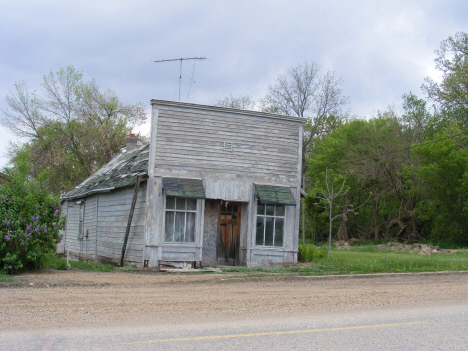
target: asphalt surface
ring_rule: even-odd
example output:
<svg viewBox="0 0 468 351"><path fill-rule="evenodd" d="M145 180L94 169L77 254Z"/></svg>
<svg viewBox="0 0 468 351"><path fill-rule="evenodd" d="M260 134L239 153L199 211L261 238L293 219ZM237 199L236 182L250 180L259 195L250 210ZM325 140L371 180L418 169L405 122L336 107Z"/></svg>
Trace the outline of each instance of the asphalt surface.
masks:
<svg viewBox="0 0 468 351"><path fill-rule="evenodd" d="M191 276L147 274L70 272L47 272L22 277L24 282L19 285L5 285L0 288L0 350L277 350L468 350L468 274L461 273L318 278L296 277L268 277L258 278L211 275Z"/></svg>
<svg viewBox="0 0 468 351"><path fill-rule="evenodd" d="M134 327L102 328L69 328L65 330L1 332L0 337L0 349L5 350L266 350L270 351L281 350L466 350L468 346L468 304L460 305L397 309L389 309L358 312L333 313L298 317L280 317L260 320L232 321L198 324L195 315L192 323L180 325L153 325Z"/></svg>

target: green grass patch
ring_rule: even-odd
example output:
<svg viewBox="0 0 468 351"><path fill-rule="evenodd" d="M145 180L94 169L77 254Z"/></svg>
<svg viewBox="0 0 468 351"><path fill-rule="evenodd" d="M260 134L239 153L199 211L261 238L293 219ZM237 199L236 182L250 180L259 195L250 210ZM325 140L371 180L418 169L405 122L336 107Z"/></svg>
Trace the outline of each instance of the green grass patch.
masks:
<svg viewBox="0 0 468 351"><path fill-rule="evenodd" d="M299 250L298 257L299 261L306 262L312 262L326 257L327 255L327 248L326 246L318 247L320 246L310 245L305 244L307 245L299 245Z"/></svg>
<svg viewBox="0 0 468 351"><path fill-rule="evenodd" d="M44 265L45 270L46 269L61 270L67 270L68 266L67 268L66 260L52 253L50 253L45 256Z"/></svg>
<svg viewBox="0 0 468 351"><path fill-rule="evenodd" d="M109 272L118 270L119 271L127 271L138 270L137 268L131 267L122 267L116 266L109 264L102 264L90 262L78 261L69 261L71 268L89 271ZM45 269L62 270L67 270L68 268L65 259L51 253L46 255L44 267Z"/></svg>
<svg viewBox="0 0 468 351"><path fill-rule="evenodd" d="M310 264L305 264L291 267L269 268L253 268L239 267L225 268L221 271L228 272L240 272L289 273L295 273L299 275L360 274L383 273L418 272L453 271L468 270L468 256L466 252L454 254L442 254L424 255L407 252L382 252L376 247L369 245L351 247L349 250L332 250L330 259L322 258L315 259Z"/></svg>
<svg viewBox="0 0 468 351"><path fill-rule="evenodd" d="M16 280L15 276L10 275L0 274L0 283L9 282L15 282Z"/></svg>

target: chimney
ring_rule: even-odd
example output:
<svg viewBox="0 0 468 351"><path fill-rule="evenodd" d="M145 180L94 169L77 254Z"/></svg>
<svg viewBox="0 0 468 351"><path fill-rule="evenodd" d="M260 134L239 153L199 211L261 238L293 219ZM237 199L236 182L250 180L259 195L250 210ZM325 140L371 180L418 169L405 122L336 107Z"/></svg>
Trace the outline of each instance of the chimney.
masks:
<svg viewBox="0 0 468 351"><path fill-rule="evenodd" d="M126 151L130 151L135 149L138 147L137 143L137 139L135 138L135 134L130 134L129 137L126 138Z"/></svg>

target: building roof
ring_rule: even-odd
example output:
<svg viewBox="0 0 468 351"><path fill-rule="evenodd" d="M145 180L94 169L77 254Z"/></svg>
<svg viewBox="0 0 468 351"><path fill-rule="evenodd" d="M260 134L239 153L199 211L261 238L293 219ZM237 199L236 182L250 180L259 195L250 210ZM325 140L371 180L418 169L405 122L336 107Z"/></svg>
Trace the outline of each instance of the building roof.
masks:
<svg viewBox="0 0 468 351"><path fill-rule="evenodd" d="M149 145L123 153L117 156L91 176L64 196L62 200L77 198L86 196L94 193L112 190L112 189L130 186L136 184L137 177L143 175L147 175L149 152Z"/></svg>

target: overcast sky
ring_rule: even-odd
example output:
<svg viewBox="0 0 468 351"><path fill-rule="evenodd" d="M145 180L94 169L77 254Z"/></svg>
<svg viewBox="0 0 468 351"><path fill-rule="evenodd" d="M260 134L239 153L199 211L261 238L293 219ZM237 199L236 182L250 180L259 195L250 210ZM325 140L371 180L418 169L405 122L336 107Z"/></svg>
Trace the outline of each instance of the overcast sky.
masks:
<svg viewBox="0 0 468 351"><path fill-rule="evenodd" d="M31 89L39 91L43 75L70 65L83 72L85 79L94 78L103 89L112 88L123 101L134 103L141 101L150 109L150 99L178 100L179 62L153 63L157 60L191 57L208 57L206 61L187 61L183 63L181 100L193 103L212 104L230 94L237 96L249 95L256 101L260 100L278 75L286 73L288 68L307 61L314 61L322 66L322 72L333 71L344 80L343 93L351 98L349 108L352 115L368 117L392 104L399 105L403 94L410 91L422 97L420 87L426 76L438 77L434 63L435 51L443 40L459 31L468 32L468 1L381 1L255 1L188 1L113 0L105 1L20 1L0 0L0 108L6 108L5 97L17 82L25 81ZM8 142L17 140L9 131L0 127L0 155L5 155ZM7 157L0 157L0 168L8 161Z"/></svg>

